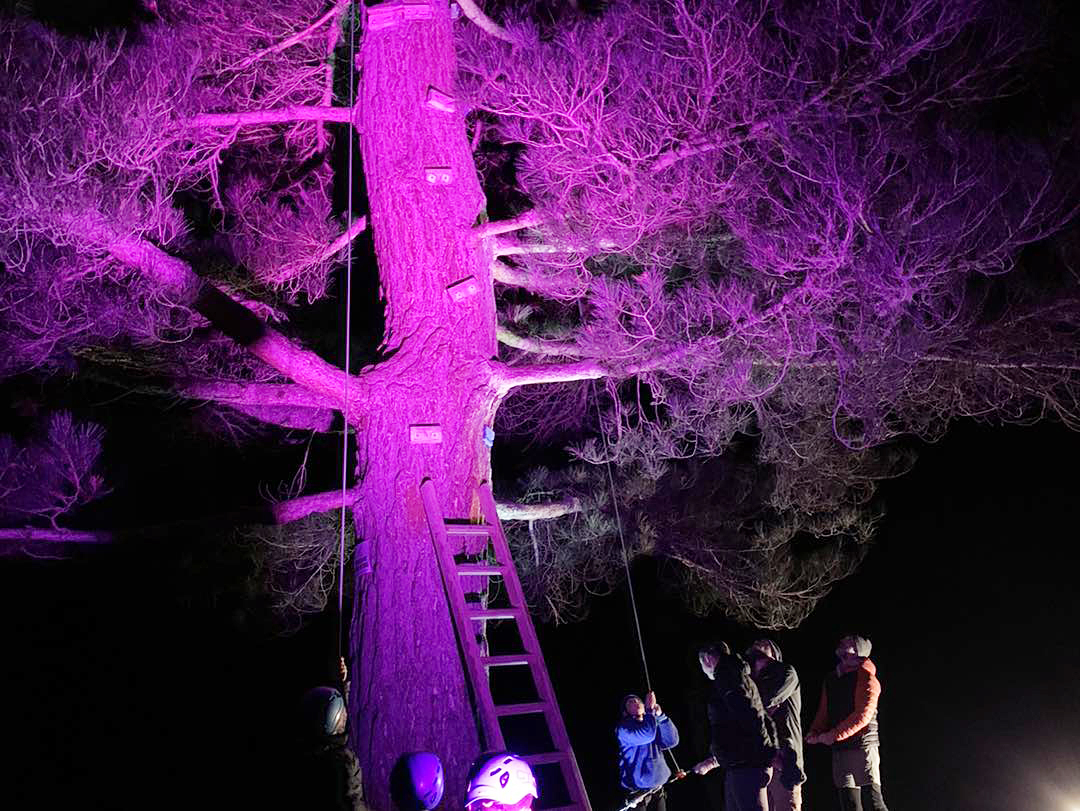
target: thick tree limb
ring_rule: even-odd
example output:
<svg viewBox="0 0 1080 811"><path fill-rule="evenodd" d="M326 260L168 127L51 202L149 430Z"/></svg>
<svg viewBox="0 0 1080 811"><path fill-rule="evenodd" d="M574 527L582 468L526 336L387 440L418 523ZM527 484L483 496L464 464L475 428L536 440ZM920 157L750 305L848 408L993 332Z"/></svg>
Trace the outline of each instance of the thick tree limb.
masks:
<svg viewBox="0 0 1080 811"><path fill-rule="evenodd" d="M524 351L547 356L582 357L586 354L576 343L532 338L520 335L503 326L496 326L496 339L503 344Z"/></svg>
<svg viewBox="0 0 1080 811"><path fill-rule="evenodd" d="M143 271L177 299L175 303L190 306L210 320L214 326L287 378L325 399L343 406L347 377L343 371L329 364L317 355L299 346L266 324L249 310L197 275L186 262L171 256L149 242L131 237L116 240L105 248L114 258ZM348 381L351 398L362 398L362 385L355 379Z"/></svg>
<svg viewBox="0 0 1080 811"><path fill-rule="evenodd" d="M43 544L75 543L80 544L105 544L143 537L153 537L166 535L197 526L254 524L273 525L287 524L317 513L352 506L360 496L356 488L344 491L344 500L342 490L326 491L232 513L146 527L115 530L83 530L28 528L0 528L0 542Z"/></svg>
<svg viewBox="0 0 1080 811"><path fill-rule="evenodd" d="M300 519L317 512L323 512L351 505L360 497L358 489L345 490L344 498L341 489L337 489L289 499L273 504L269 510L276 524L286 524Z"/></svg>
<svg viewBox="0 0 1080 811"><path fill-rule="evenodd" d="M173 385L172 390L183 397L232 405L333 409L340 407L340 400L321 396L303 387L293 384L230 382L211 380L180 380Z"/></svg>
<svg viewBox="0 0 1080 811"><path fill-rule="evenodd" d="M230 407L262 422L293 430L312 431L318 433L329 433L334 425L335 411L330 409L314 409L298 407L250 406L233 403Z"/></svg>
<svg viewBox="0 0 1080 811"><path fill-rule="evenodd" d="M44 528L0 528L0 542L9 541L19 541L37 543L65 543L94 544L111 543L115 538L115 533L108 531L90 531Z"/></svg>
<svg viewBox="0 0 1080 811"><path fill-rule="evenodd" d="M524 243L514 240L502 238L494 239L493 254L496 258L505 256L535 254L576 253L572 247L552 245L541 243Z"/></svg>
<svg viewBox="0 0 1080 811"><path fill-rule="evenodd" d="M518 230L537 227L543 221L536 211L528 211L513 219L488 222L476 227L475 232L479 238L485 238Z"/></svg>
<svg viewBox="0 0 1080 811"><path fill-rule="evenodd" d="M499 237L495 237L493 241L493 254L496 258L505 256L539 254L586 254L591 255L600 250L613 250L616 246L615 242L606 239L600 241L594 245L586 245L567 243L557 243L553 244L530 242L524 242L514 239Z"/></svg>
<svg viewBox="0 0 1080 811"><path fill-rule="evenodd" d="M516 366L509 366L502 364L493 364L493 381L500 394L505 394L514 388L521 386L569 382L604 378L610 374L609 370L593 359L574 363L556 364L536 364Z"/></svg>
<svg viewBox="0 0 1080 811"><path fill-rule="evenodd" d="M677 364L693 351L702 351L712 339L705 339L645 358L631 364L616 358L608 359L608 365L594 359L568 363L535 364L511 366L500 363L493 364L493 377L498 390L504 394L517 387L523 386L598 379L615 375L628 376L664 369Z"/></svg>
<svg viewBox="0 0 1080 811"><path fill-rule="evenodd" d="M457 0L459 6L466 17L484 31L493 36L508 43L515 44L516 40L501 26L493 20L476 4L475 0Z"/></svg>
<svg viewBox="0 0 1080 811"><path fill-rule="evenodd" d="M494 261L492 265L493 277L496 282L521 288L533 293L554 298L574 298L583 294L589 285L573 273L551 274L536 274L521 270L502 262Z"/></svg>
<svg viewBox="0 0 1080 811"><path fill-rule="evenodd" d="M527 504L512 502L497 502L497 512L500 519L508 521L514 520L521 521L546 520L558 518L567 515L582 512L583 508L579 499L575 498L567 498L560 501L531 504Z"/></svg>
<svg viewBox="0 0 1080 811"><path fill-rule="evenodd" d="M198 128L222 128L252 126L302 122L307 121L353 123L356 116L356 109L346 107L293 105L272 109L225 113L205 113L194 116L189 122L191 126Z"/></svg>

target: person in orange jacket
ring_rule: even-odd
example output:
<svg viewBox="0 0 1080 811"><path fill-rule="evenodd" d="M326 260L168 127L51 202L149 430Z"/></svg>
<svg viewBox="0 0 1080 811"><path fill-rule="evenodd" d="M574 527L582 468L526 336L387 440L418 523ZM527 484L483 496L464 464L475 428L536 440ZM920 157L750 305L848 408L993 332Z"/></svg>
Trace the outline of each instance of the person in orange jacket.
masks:
<svg viewBox="0 0 1080 811"><path fill-rule="evenodd" d="M857 635L847 635L838 642L836 652L839 662L835 670L827 675L824 682L816 715L805 740L810 744L823 744L831 747L833 777L843 811L862 811L864 790L869 793L870 807L875 811L887 811L882 792L879 745L878 708L881 686L876 676L876 667L870 659L871 645L869 640Z"/></svg>

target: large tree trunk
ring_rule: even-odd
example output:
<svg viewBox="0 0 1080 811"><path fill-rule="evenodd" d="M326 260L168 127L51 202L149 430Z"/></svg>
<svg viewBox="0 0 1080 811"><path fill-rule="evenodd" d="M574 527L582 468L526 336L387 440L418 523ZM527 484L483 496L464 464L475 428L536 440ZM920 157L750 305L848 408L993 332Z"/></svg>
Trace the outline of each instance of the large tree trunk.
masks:
<svg viewBox="0 0 1080 811"><path fill-rule="evenodd" d="M419 493L419 486L426 477L435 480L447 517L474 514L473 496L477 483L490 477L490 455L482 441L482 427L492 421L498 398L489 363L496 350L494 296L488 258L470 230L484 204L461 114L431 109L424 103L430 86L452 94L455 63L447 3L433 0L433 17L366 33L362 47L360 133L374 239L386 309L385 362L366 372L371 396L367 409L354 420L359 435L360 499L355 510L358 538L371 542L372 573L357 575L358 596L351 648L354 674L352 731L364 771L365 786L372 808L389 811L388 782L395 760L413 750L431 750L444 759L448 808L460 807L466 768L479 751L479 738L455 638ZM441 444L410 444L410 424L439 424L444 438ZM479 292L456 304L445 288L471 274ZM430 184L425 167L448 167L453 177L448 184Z"/></svg>

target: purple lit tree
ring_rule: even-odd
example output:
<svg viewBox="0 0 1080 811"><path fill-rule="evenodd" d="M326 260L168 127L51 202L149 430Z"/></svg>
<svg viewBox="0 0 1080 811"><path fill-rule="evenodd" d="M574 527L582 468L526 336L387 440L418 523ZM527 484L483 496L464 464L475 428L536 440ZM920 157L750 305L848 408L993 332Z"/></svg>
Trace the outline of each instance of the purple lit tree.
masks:
<svg viewBox="0 0 1080 811"><path fill-rule="evenodd" d="M578 611L581 589L611 580L619 564L600 465L613 462L633 553L665 556L700 609L718 605L762 625L793 625L856 562L874 523L869 504L877 480L904 470L904 455L886 444L900 435L938 436L955 416L1028 420L1050 414L1076 425L1080 307L1074 281L1018 265L1022 249L1056 232L1072 215L1062 156L1044 142L995 134L983 122L991 99L1021 90L1022 64L1038 37L1018 4L924 0L808 4L642 0L595 13L542 3L487 17L472 0L458 0L459 21L444 0L386 3L363 10L343 0L158 2L138 28L75 39L16 16L1 23L6 80L0 100L0 327L3 375L101 372L135 391L155 381L173 397L208 403L221 428L241 438L256 425L327 432L340 411L357 437L357 482L347 494L357 539L369 543L372 574L359 574L351 637L353 730L374 808L389 807L384 776L401 752L428 747L443 754L454 786L479 745L417 486L433 478L447 515L475 515L474 487L493 476L484 427L572 439L581 468L531 477L505 516L528 524L515 538L534 599L557 616ZM288 315L327 295L333 272L369 223L386 319L377 361L353 374L318 356ZM346 173L329 159L352 126L359 142L367 217L343 217L333 201ZM295 494L281 520L341 505L340 496ZM440 424L441 444L411 444L409 425ZM333 561L332 539L304 542L309 559ZM596 405L607 442L587 437ZM359 38L355 63L344 44L354 26ZM356 105L342 104L355 65Z"/></svg>

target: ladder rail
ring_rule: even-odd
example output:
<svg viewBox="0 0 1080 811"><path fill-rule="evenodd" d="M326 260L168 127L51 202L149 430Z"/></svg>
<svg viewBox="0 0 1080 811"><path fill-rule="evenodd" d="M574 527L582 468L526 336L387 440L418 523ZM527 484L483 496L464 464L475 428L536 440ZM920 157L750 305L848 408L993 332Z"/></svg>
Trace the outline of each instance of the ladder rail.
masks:
<svg viewBox="0 0 1080 811"><path fill-rule="evenodd" d="M549 811L592 811L574 751L571 745L513 559L499 520L490 484L483 482L477 490L484 524L448 522L442 510L434 481L429 478L420 483L421 495L457 637L470 683L487 749L505 749L505 741L499 719L519 715L542 715L552 741L553 751L524 756L527 763L558 765L571 805ZM496 705L491 691L490 668L525 666L531 675L538 698L535 702ZM481 650L474 623L486 624L490 620L504 620L514 623L524 649L523 653L492 656ZM486 582L493 577L501 577L510 605L503 609L491 609L466 602L464 581ZM450 547L451 540L465 542L482 539L494 555L495 563L456 563Z"/></svg>
<svg viewBox="0 0 1080 811"><path fill-rule="evenodd" d="M561 714L536 632L529 614L526 599L497 513L497 509L490 483L485 482L478 487L482 515L491 529L492 542L495 550L496 562L506 567L508 575L503 579L511 604L520 607L523 619L517 623L526 652L535 657L535 664L531 669L539 696L552 709L545 714L556 749L566 753L572 780L566 780L571 799L587 811L591 808L578 764Z"/></svg>
<svg viewBox="0 0 1080 811"><path fill-rule="evenodd" d="M463 591L456 579L455 564L451 555L445 522L434 483L431 479L425 479L420 488L428 524L436 550L444 586L454 620L455 632L462 650L480 717L486 749L504 749L505 745L492 697L489 689L482 689L487 680L486 671L480 663L482 654L476 640Z"/></svg>

